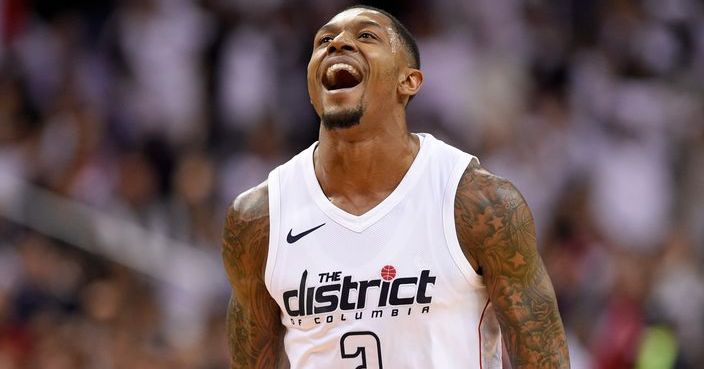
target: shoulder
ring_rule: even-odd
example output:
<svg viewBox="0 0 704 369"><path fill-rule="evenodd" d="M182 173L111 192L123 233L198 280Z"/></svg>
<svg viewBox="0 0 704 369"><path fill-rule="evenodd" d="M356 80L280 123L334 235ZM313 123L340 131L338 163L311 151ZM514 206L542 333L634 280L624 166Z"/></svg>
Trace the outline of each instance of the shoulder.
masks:
<svg viewBox="0 0 704 369"><path fill-rule="evenodd" d="M263 275L268 250L269 226L268 186L265 182L239 195L228 208L224 226L222 247L221 251L226 270L231 280L252 274Z"/></svg>
<svg viewBox="0 0 704 369"><path fill-rule="evenodd" d="M515 186L507 179L494 174L479 165L477 161L473 160L467 167L461 177L458 186L456 194L456 208L459 207L459 210L481 210L498 206L509 206L519 201L524 201L523 197Z"/></svg>
<svg viewBox="0 0 704 369"><path fill-rule="evenodd" d="M483 267L482 255L498 246L514 243L520 238L523 244L529 244L534 243L534 225L532 216L524 198L518 190L509 180L496 175L481 167L477 162L473 161L466 169L459 182L455 198L455 219L458 239L463 250L468 258L475 268Z"/></svg>
<svg viewBox="0 0 704 369"><path fill-rule="evenodd" d="M269 213L268 202L268 186L266 181L244 192L237 196L228 209L228 218L235 218L232 220L238 220L245 223L257 220L263 218L268 218Z"/></svg>

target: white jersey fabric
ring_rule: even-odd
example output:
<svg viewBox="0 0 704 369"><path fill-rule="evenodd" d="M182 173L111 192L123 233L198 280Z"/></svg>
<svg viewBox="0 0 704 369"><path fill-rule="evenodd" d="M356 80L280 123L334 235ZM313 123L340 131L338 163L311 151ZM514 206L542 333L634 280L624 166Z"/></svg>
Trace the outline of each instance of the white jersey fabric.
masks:
<svg viewBox="0 0 704 369"><path fill-rule="evenodd" d="M286 328L285 347L292 369L369 368L402 369L501 368L501 340L498 326L481 277L476 274L460 249L454 222L454 198L460 178L473 157L427 134L418 134L422 145L410 168L396 189L377 206L360 216L350 214L333 205L324 194L315 176L313 158L316 143L270 173L268 180L270 220L270 242L265 274L265 285L282 310L281 321Z"/></svg>

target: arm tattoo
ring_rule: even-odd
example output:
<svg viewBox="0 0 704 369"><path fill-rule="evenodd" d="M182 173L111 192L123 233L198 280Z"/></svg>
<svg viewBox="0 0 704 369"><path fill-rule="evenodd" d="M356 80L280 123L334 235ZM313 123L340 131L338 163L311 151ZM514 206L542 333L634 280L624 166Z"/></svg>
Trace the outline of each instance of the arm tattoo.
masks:
<svg viewBox="0 0 704 369"><path fill-rule="evenodd" d="M280 312L277 304L269 295L264 282L264 271L267 257L269 232L268 197L266 185L264 184L240 196L228 210L223 233L222 254L224 265L233 289L227 313L227 327L232 369L268 369L286 367L286 359L283 350L283 327L280 322Z"/></svg>
<svg viewBox="0 0 704 369"><path fill-rule="evenodd" d="M536 247L535 227L532 215L524 199L511 183L484 170L474 162L466 170L458 187L455 203L455 216L459 241L465 254L472 263L482 271L512 365L515 369L522 368L569 368L569 358L564 330L560 317L552 285Z"/></svg>

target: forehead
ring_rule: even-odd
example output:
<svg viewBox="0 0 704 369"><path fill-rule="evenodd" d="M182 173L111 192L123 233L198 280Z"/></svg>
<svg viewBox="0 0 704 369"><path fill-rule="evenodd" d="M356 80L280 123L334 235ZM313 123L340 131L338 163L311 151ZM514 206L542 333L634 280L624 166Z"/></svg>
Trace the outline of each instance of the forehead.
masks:
<svg viewBox="0 0 704 369"><path fill-rule="evenodd" d="M337 14L327 23L320 28L322 30L332 28L342 28L346 26L360 24L376 24L385 29L390 29L391 23L390 19L384 15L374 10L361 8L352 8L354 9L349 9Z"/></svg>

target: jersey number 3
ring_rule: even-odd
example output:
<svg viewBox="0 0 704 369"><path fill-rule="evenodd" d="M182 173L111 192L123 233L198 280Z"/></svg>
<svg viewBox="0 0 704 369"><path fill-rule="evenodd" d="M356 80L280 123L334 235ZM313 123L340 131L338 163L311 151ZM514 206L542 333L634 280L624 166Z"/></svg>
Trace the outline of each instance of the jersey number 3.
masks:
<svg viewBox="0 0 704 369"><path fill-rule="evenodd" d="M361 365L356 366L355 369L383 369L382 361L380 340L376 334L370 331L354 331L345 333L340 340L340 345L341 355L343 359L349 359L361 357Z"/></svg>

